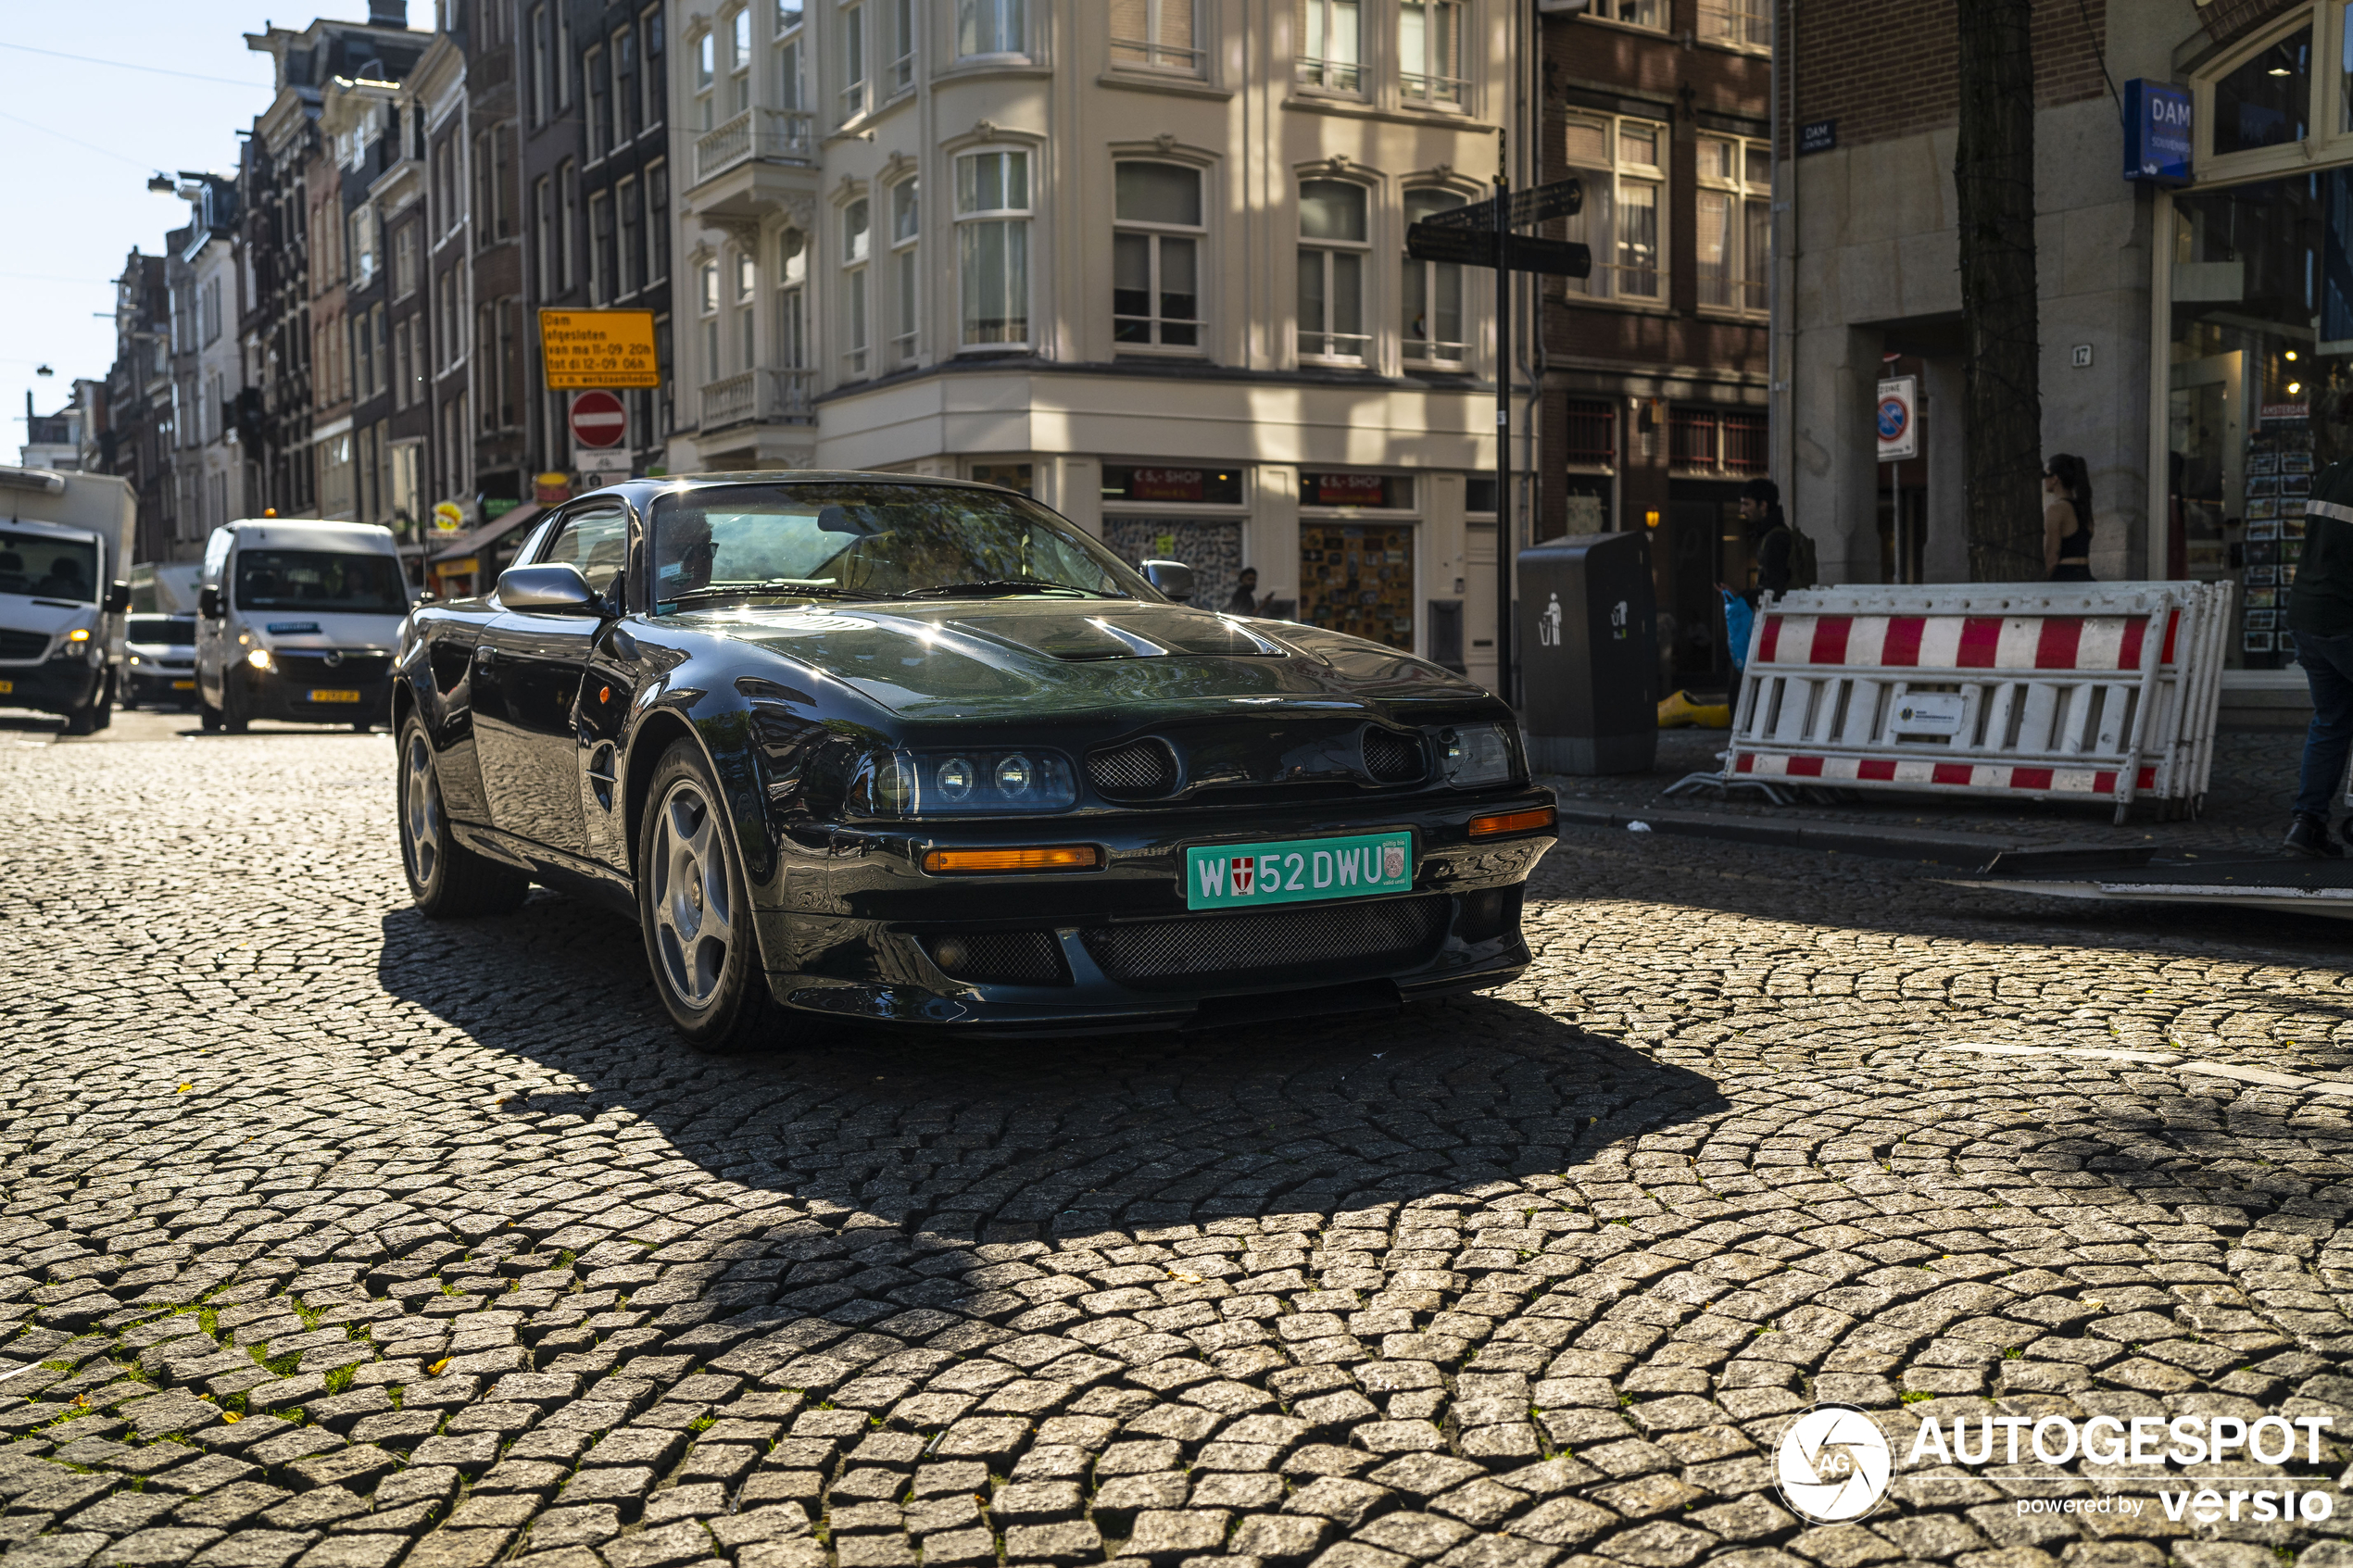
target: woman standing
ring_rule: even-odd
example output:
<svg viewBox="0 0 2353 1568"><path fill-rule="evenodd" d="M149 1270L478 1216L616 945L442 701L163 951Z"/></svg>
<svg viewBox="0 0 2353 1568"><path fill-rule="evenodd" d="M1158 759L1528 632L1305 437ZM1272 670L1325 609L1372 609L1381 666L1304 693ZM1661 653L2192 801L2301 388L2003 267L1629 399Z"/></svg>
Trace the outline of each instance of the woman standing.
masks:
<svg viewBox="0 0 2353 1568"><path fill-rule="evenodd" d="M2062 453L2052 456L2045 464L2043 487L2046 499L2045 513L2045 552L2051 581L2086 583L2094 581L2089 567L2092 508L2092 490L2085 461L2080 457Z"/></svg>

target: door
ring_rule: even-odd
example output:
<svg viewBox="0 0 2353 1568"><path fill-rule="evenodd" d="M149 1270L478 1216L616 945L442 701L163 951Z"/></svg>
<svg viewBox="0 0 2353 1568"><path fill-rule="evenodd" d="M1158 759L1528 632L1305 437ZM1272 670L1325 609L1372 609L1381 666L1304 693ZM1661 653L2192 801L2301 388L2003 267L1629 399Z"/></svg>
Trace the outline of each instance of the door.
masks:
<svg viewBox="0 0 2353 1568"><path fill-rule="evenodd" d="M599 616L501 609L485 629L475 655L477 746L493 822L507 833L573 857L587 853L581 806L582 730L579 709L582 681L598 632L608 621ZM530 564L573 564L599 593L609 592L626 564L629 514L618 504L577 511L561 521Z"/></svg>

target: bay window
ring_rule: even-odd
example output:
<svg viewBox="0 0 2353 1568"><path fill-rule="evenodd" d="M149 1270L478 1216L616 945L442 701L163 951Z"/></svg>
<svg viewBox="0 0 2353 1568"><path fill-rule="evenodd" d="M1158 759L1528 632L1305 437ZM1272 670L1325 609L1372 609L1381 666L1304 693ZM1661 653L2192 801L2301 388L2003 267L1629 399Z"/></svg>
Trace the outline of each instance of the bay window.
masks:
<svg viewBox="0 0 2353 1568"><path fill-rule="evenodd" d="M963 155L957 161L957 218L961 292L961 342L966 346L1026 345L1029 340L1029 262L1030 194L1029 155L1025 151L988 151Z"/></svg>
<svg viewBox="0 0 2353 1568"><path fill-rule="evenodd" d="M961 57L1024 55L1026 49L1026 0L958 0L958 53Z"/></svg>
<svg viewBox="0 0 2353 1568"><path fill-rule="evenodd" d="M1111 60L1114 67L1170 71L1202 75L1206 55L1200 45L1194 0L1110 0Z"/></svg>
<svg viewBox="0 0 2353 1568"><path fill-rule="evenodd" d="M849 204L844 212L843 252L846 335L843 356L844 373L847 378L862 378L868 373L870 319L869 280L871 247L871 209L869 202L862 198Z"/></svg>
<svg viewBox="0 0 2353 1568"><path fill-rule="evenodd" d="M894 369L913 366L919 355L921 285L918 251L919 231L919 182L911 178L892 187L890 198L892 252L890 269L893 316L889 362Z"/></svg>

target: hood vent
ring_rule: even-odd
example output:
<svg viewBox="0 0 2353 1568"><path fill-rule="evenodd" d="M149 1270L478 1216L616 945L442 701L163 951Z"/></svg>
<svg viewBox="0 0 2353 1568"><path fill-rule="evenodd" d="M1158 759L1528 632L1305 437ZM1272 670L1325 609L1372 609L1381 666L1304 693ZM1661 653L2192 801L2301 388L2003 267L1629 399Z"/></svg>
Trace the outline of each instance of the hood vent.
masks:
<svg viewBox="0 0 2353 1568"><path fill-rule="evenodd" d="M1367 726L1363 734L1363 756L1365 771L1372 779L1383 784L1402 784L1418 782L1427 775L1427 757L1418 738L1375 726Z"/></svg>
<svg viewBox="0 0 2353 1568"><path fill-rule="evenodd" d="M1128 800L1152 799L1166 796L1177 786L1178 771L1175 755L1165 740L1147 738L1089 754L1085 766L1091 784L1106 798Z"/></svg>

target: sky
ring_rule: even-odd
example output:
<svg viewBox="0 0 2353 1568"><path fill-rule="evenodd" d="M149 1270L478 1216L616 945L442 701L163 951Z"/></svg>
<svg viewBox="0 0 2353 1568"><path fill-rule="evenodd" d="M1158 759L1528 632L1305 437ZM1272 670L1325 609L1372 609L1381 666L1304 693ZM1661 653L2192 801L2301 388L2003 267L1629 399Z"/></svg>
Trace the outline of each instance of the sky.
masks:
<svg viewBox="0 0 2353 1568"><path fill-rule="evenodd" d="M152 173L183 170L235 173L239 131L268 107L273 86L270 56L246 50L242 36L271 21L299 27L316 16L364 21L367 0L326 0L296 12L285 0L54 0L8 6L8 26L0 31L0 207L12 220L0 227L0 462L17 462L28 389L44 416L69 402L74 377L103 377L113 358L112 287L132 247L160 255L165 233L190 220L186 202L145 188ZM430 25L431 0L410 0L410 19Z"/></svg>

